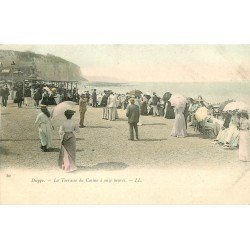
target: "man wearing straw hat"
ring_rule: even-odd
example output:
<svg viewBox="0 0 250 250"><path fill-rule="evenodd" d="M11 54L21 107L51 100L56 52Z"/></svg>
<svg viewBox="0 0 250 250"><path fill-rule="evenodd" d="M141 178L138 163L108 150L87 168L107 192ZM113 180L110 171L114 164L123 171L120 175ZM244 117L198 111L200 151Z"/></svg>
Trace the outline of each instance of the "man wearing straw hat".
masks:
<svg viewBox="0 0 250 250"><path fill-rule="evenodd" d="M131 104L127 107L127 111L126 116L128 117L128 121L129 125L130 136L129 140L134 140L134 134L133 130L135 130L136 139L139 140L138 133L138 128L137 123L138 125L140 115L139 106L135 105L135 100L134 98L130 98L130 102Z"/></svg>

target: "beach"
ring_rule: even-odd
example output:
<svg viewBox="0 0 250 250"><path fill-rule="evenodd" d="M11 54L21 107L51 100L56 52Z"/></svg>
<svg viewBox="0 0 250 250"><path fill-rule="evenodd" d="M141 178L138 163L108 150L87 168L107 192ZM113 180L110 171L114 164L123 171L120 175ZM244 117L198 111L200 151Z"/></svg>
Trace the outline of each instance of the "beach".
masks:
<svg viewBox="0 0 250 250"><path fill-rule="evenodd" d="M53 135L53 150L49 152L41 152L38 134L38 129L34 123L36 116L41 111L32 107L25 107L18 109L16 104L9 103L6 109L1 108L1 193L1 203L11 203L59 204L166 204L249 204L250 200L249 175L249 164L238 161L238 150L226 150L219 146L211 144L212 140L195 131L192 127L188 127L188 138L176 138L170 136L173 120L168 120L162 117L142 116L141 121L143 125L139 127L139 141L129 141L128 125L125 110L118 109L119 119L115 121L102 120L102 108L96 108L88 107L85 120L87 127L83 128L76 134L77 142L77 158L76 162L78 170L72 173L65 173L57 166L57 162L60 148L60 140L58 131L61 120L58 118L53 121L54 128ZM56 185L64 190L70 185L62 181L62 178L71 179L77 179L77 183L71 183L74 193L70 192L58 193ZM59 184L46 183L48 177L53 182L54 178L60 179ZM99 183L102 178L111 179L110 183ZM79 122L79 112L74 115L74 121ZM39 183L31 179L45 179L45 183ZM78 184L79 178L83 178L84 185ZM46 190L46 194L41 194L41 190ZM22 189L21 196L16 194ZM6 178L9 174L12 178Z"/></svg>

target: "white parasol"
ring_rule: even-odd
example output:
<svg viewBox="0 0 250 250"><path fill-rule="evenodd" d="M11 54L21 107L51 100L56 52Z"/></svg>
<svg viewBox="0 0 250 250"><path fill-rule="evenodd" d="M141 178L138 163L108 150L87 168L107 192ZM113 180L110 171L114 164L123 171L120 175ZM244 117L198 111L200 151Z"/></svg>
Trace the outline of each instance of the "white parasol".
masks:
<svg viewBox="0 0 250 250"><path fill-rule="evenodd" d="M169 101L171 104L171 106L173 106L177 108L181 107L185 107L185 106L187 102L186 96L185 98L183 95L179 94L174 94L170 97Z"/></svg>
<svg viewBox="0 0 250 250"><path fill-rule="evenodd" d="M240 101L236 101L234 102L228 103L223 110L223 111L227 111L240 110L244 110L248 108L248 107L244 102Z"/></svg>
<svg viewBox="0 0 250 250"><path fill-rule="evenodd" d="M200 109L199 107L195 113L195 117L198 122L203 121L208 115L208 109L205 107L200 107Z"/></svg>
<svg viewBox="0 0 250 250"><path fill-rule="evenodd" d="M53 118L57 116L62 116L66 110L72 110L76 111L76 103L71 101L65 101L61 103L60 103L56 106L55 107L52 111L51 113L51 117Z"/></svg>

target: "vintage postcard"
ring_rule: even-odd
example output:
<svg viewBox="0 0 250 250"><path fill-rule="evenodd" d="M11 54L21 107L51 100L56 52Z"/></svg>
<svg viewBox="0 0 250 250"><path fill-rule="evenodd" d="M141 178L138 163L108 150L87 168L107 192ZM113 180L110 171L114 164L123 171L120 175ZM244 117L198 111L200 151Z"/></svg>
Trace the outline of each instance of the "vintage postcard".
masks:
<svg viewBox="0 0 250 250"><path fill-rule="evenodd" d="M249 118L250 106L250 45L41 45L6 45L0 45L0 173L0 204L250 204L250 122Z"/></svg>

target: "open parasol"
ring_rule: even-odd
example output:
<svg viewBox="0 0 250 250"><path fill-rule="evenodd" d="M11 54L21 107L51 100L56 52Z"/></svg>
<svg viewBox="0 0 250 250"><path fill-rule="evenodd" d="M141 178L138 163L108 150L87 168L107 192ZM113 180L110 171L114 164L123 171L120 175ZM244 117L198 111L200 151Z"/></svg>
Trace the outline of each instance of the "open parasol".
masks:
<svg viewBox="0 0 250 250"><path fill-rule="evenodd" d="M58 116L62 116L66 110L72 110L77 111L75 110L76 108L76 103L71 101L65 101L60 103L52 110L51 115L51 117L54 118Z"/></svg>
<svg viewBox="0 0 250 250"><path fill-rule="evenodd" d="M142 91L136 89L131 91L128 93L130 96L140 97L142 93Z"/></svg>
<svg viewBox="0 0 250 250"><path fill-rule="evenodd" d="M185 107L187 102L186 96L185 98L183 95L179 94L174 94L170 97L169 101L171 104L171 106L173 106L177 108L181 107Z"/></svg>
<svg viewBox="0 0 250 250"><path fill-rule="evenodd" d="M219 107L219 110L222 111L223 111L223 110L227 104L232 103L230 102L234 102L234 100L229 100L222 102Z"/></svg>
<svg viewBox="0 0 250 250"><path fill-rule="evenodd" d="M248 108L246 104L244 102L240 101L236 101L234 102L229 103L224 107L223 111L227 111L240 110L244 110Z"/></svg>
<svg viewBox="0 0 250 250"><path fill-rule="evenodd" d="M170 97L171 99L172 94L170 92L166 92L163 96L163 100L166 102L169 101Z"/></svg>
<svg viewBox="0 0 250 250"><path fill-rule="evenodd" d="M208 109L205 107L200 107L200 109L199 107L195 113L195 117L198 122L202 121L207 117L208 113Z"/></svg>

